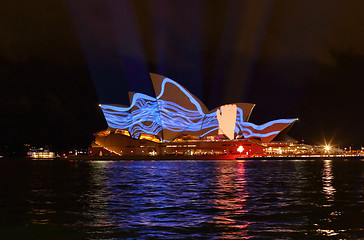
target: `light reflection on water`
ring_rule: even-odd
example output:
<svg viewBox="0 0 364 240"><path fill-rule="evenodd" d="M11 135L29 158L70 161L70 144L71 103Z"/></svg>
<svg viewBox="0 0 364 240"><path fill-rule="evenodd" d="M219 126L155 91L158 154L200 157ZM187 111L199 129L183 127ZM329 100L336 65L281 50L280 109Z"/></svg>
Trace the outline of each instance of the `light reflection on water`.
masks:
<svg viewBox="0 0 364 240"><path fill-rule="evenodd" d="M322 193L323 193L326 200L325 204L321 206L327 208L332 208L334 203L336 190L335 189L333 183L334 178L332 166L332 160L323 160L322 177L322 181L323 185L322 188ZM331 237L339 234L340 229L323 229L321 228L325 228L325 226L320 227L320 225L324 225L326 224L321 224L327 222L332 222L332 218L340 215L342 213L339 211L336 211L329 213L331 215L329 217L325 216L324 218L319 219L319 223L315 224L319 227L316 231L317 233L322 235L325 236Z"/></svg>
<svg viewBox="0 0 364 240"><path fill-rule="evenodd" d="M265 161L249 161L132 161L116 162L104 161L82 162L35 161L31 162L5 162L0 171L0 200L4 203L0 208L0 235L8 239L22 239L26 236L37 236L33 239L50 239L54 236L63 239L220 239L247 239L251 238L290 239L304 239L359 238L364 237L363 216L364 162L352 160L347 161L333 160Z"/></svg>
<svg viewBox="0 0 364 240"><path fill-rule="evenodd" d="M323 188L322 190L327 200L330 202L334 201L335 188L333 186L333 180L334 178L332 170L332 160L323 160L324 164L322 174Z"/></svg>
<svg viewBox="0 0 364 240"><path fill-rule="evenodd" d="M221 171L217 175L217 189L213 192L216 194L215 203L215 208L221 210L220 214L212 217L213 219L211 223L226 229L220 233L222 239L249 239L248 234L247 227L253 222L244 220L239 220L239 217L243 216L248 210L245 203L250 194L245 187L246 183L245 174L245 161L237 161L233 168L224 166L224 162L218 162L223 164L217 168Z"/></svg>

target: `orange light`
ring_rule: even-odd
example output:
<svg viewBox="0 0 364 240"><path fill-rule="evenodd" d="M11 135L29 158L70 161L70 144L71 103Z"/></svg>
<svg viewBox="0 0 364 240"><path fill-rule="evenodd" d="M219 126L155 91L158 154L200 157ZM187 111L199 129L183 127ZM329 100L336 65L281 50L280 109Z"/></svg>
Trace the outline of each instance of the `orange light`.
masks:
<svg viewBox="0 0 364 240"><path fill-rule="evenodd" d="M240 145L237 150L239 153L242 153L244 150L243 146Z"/></svg>

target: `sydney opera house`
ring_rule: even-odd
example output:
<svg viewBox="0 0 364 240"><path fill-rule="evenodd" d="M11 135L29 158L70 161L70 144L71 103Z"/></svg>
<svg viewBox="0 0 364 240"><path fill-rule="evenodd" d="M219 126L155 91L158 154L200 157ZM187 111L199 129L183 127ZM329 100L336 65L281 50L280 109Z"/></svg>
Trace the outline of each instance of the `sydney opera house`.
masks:
<svg viewBox="0 0 364 240"><path fill-rule="evenodd" d="M167 156L178 155L202 156L231 155L238 154L249 156L264 154L268 144L292 141L286 134L297 119L284 119L274 120L261 125L254 124L248 121L255 104L247 103L236 103L224 105L209 111L202 102L181 85L165 76L150 73L155 93L155 98L141 93L129 92L130 106L111 104L99 104L102 110L108 125L108 129L95 134L95 140L89 150L89 155L149 156Z"/></svg>

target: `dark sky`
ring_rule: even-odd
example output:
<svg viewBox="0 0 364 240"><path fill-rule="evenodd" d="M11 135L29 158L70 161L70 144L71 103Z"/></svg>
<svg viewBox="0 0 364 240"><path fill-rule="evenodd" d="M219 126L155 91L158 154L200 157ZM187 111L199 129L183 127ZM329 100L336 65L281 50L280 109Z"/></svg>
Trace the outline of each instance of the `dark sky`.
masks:
<svg viewBox="0 0 364 240"><path fill-rule="evenodd" d="M216 1L212 0L178 1L116 1L110 0L70 1L44 0L33 1L1 0L0 5L0 83L2 89L0 97L0 125L1 143L49 143L55 145L87 145L92 139L92 133L107 128L106 123L98 106L99 103L128 104L127 91L135 91L153 94L149 79L148 72L155 72L176 80L197 96L211 109L226 103L249 102L256 104L250 121L259 124L279 118L300 118L290 132L294 138L313 144L321 144L325 140L341 146L364 145L364 82L364 0L336 0L244 1L236 0Z"/></svg>

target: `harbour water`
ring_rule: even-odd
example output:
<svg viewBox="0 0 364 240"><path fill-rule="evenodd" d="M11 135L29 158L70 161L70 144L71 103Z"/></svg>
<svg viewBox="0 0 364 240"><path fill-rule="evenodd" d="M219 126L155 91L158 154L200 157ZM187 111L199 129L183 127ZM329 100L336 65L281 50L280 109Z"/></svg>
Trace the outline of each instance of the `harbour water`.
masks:
<svg viewBox="0 0 364 240"><path fill-rule="evenodd" d="M39 161L8 159L1 159L0 176L0 239L7 239L253 239L353 239L364 238L364 159L342 160L290 160L200 161L88 161L81 162L69 161Z"/></svg>

